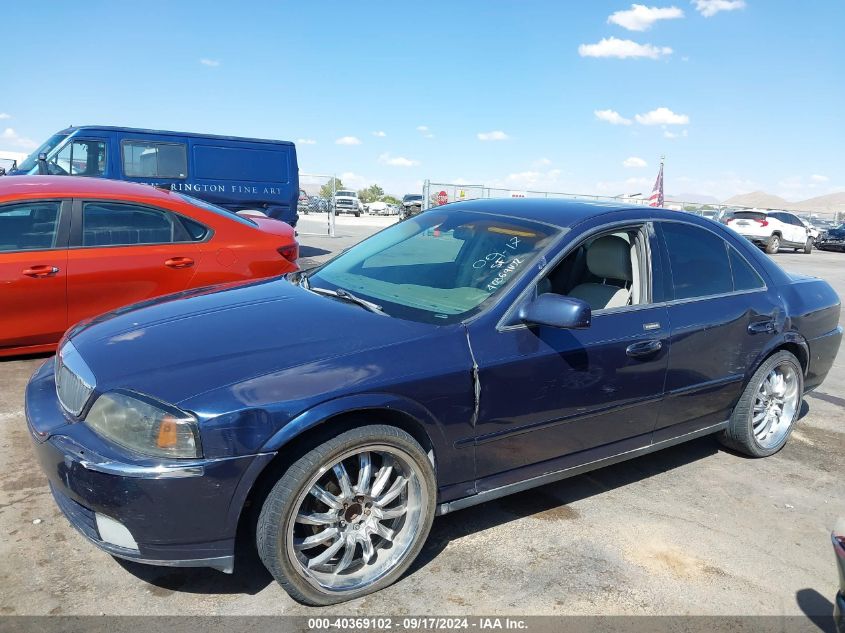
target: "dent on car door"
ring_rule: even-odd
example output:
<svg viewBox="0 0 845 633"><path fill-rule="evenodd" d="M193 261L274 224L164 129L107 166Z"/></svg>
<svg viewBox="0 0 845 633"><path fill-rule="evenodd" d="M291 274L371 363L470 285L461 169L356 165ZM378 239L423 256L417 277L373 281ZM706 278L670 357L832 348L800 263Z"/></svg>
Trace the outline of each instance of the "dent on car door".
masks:
<svg viewBox="0 0 845 633"><path fill-rule="evenodd" d="M477 465L480 491L647 445L657 418L658 403L662 397L668 354L668 325L665 305L655 305L653 287L661 281L653 273L653 237L646 224L595 235L572 250L547 273L514 308L546 292L588 299L594 311L591 325L584 329L561 329L540 325L526 325L513 317L500 327L479 321L470 326L469 334L478 368L481 390L476 439Z"/></svg>
<svg viewBox="0 0 845 633"><path fill-rule="evenodd" d="M57 343L67 326L66 303L66 247L70 217L70 202L57 200L19 202L0 205L0 292L3 298L0 314L0 352L3 348L32 347Z"/></svg>
<svg viewBox="0 0 845 633"><path fill-rule="evenodd" d="M710 230L680 222L661 222L658 227L664 252L670 268L674 298L668 307L671 326L671 340L665 398L655 431L654 442L707 428L727 420L742 390L747 372L782 324L784 314L768 291L762 276L738 249Z"/></svg>
<svg viewBox="0 0 845 633"><path fill-rule="evenodd" d="M68 257L68 324L132 303L186 289L194 275L202 253L185 228L178 216L165 210L138 204L105 200L78 201L74 202L74 220Z"/></svg>

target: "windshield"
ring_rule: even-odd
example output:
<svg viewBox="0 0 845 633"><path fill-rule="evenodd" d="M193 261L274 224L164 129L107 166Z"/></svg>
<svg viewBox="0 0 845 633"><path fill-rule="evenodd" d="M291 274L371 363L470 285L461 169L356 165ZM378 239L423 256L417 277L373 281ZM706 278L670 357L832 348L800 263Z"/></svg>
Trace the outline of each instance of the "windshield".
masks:
<svg viewBox="0 0 845 633"><path fill-rule="evenodd" d="M405 201L422 200L422 195L411 194L403 196L403 200Z"/></svg>
<svg viewBox="0 0 845 633"><path fill-rule="evenodd" d="M466 211L433 211L394 225L359 244L326 264L309 277L310 286L328 289L341 288L382 306L386 314L412 320L440 324L458 322L481 310L517 278L561 231L556 228L524 220Z"/></svg>
<svg viewBox="0 0 845 633"><path fill-rule="evenodd" d="M20 171L31 171L36 165L40 153L48 153L57 146L69 136L68 132L54 134L53 136L52 136L28 156L19 164L18 169Z"/></svg>
<svg viewBox="0 0 845 633"><path fill-rule="evenodd" d="M335 195L337 196L350 197L357 197L357 193L353 191L337 191Z"/></svg>

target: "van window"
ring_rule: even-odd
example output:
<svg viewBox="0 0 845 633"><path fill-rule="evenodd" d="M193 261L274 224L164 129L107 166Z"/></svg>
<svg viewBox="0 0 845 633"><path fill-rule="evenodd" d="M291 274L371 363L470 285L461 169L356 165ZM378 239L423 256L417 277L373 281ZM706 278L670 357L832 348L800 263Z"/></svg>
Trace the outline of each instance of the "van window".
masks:
<svg viewBox="0 0 845 633"><path fill-rule="evenodd" d="M50 175L102 176L105 170L106 160L106 145L104 141L84 140L74 140L63 147L48 161L47 170Z"/></svg>
<svg viewBox="0 0 845 633"><path fill-rule="evenodd" d="M182 143L169 143L133 140L124 140L122 144L124 176L131 177L168 178L183 179L187 177L187 168L186 145Z"/></svg>
<svg viewBox="0 0 845 633"><path fill-rule="evenodd" d="M194 144L193 148L194 170L193 176L197 179L228 180L251 182L288 183L290 179L289 150L285 145L272 150L244 147L231 147Z"/></svg>

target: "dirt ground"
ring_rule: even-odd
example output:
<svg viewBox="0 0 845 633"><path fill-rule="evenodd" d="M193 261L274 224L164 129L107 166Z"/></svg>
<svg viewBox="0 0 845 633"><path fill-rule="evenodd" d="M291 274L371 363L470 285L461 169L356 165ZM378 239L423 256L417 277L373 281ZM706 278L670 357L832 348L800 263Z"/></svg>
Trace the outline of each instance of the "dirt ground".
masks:
<svg viewBox="0 0 845 633"><path fill-rule="evenodd" d="M337 607L317 610L294 603L254 559L239 562L232 576L210 570L157 568L117 561L86 542L60 514L34 461L23 417L23 390L30 375L45 358L0 361L0 614L250 614L346 615L463 614L706 614L829 615L838 580L828 534L837 517L845 515L845 354L841 354L826 384L806 399L802 417L787 447L771 458L755 461L721 449L713 438L705 438L578 477L438 518L421 556L404 579L380 593ZM328 238L319 219L304 218L300 227L303 261L314 263L353 243L376 228L347 222L338 227L339 238ZM785 269L822 276L845 297L845 254L816 252L808 256L783 252L774 257Z"/></svg>

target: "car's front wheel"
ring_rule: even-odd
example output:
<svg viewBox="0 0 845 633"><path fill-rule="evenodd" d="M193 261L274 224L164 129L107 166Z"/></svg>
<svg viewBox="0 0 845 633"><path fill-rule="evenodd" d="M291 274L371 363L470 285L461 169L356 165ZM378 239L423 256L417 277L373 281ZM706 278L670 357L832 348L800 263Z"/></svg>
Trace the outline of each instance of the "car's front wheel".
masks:
<svg viewBox="0 0 845 633"><path fill-rule="evenodd" d="M294 599L310 605L328 605L348 600L382 589L397 580L418 555L430 530L435 510L436 486L433 468L424 450L409 434L397 428L383 425L367 425L345 432L311 450L291 465L268 494L259 515L256 538L258 552L265 565L275 578Z"/></svg>
<svg viewBox="0 0 845 633"><path fill-rule="evenodd" d="M779 351L771 356L762 364L751 378L733 412L728 426L720 436L722 443L731 448L754 457L763 457L776 453L784 446L800 413L803 393L803 370L797 358L788 351Z"/></svg>
<svg viewBox="0 0 845 633"><path fill-rule="evenodd" d="M813 239L808 237L805 244L803 251L806 254L811 254L813 247Z"/></svg>

